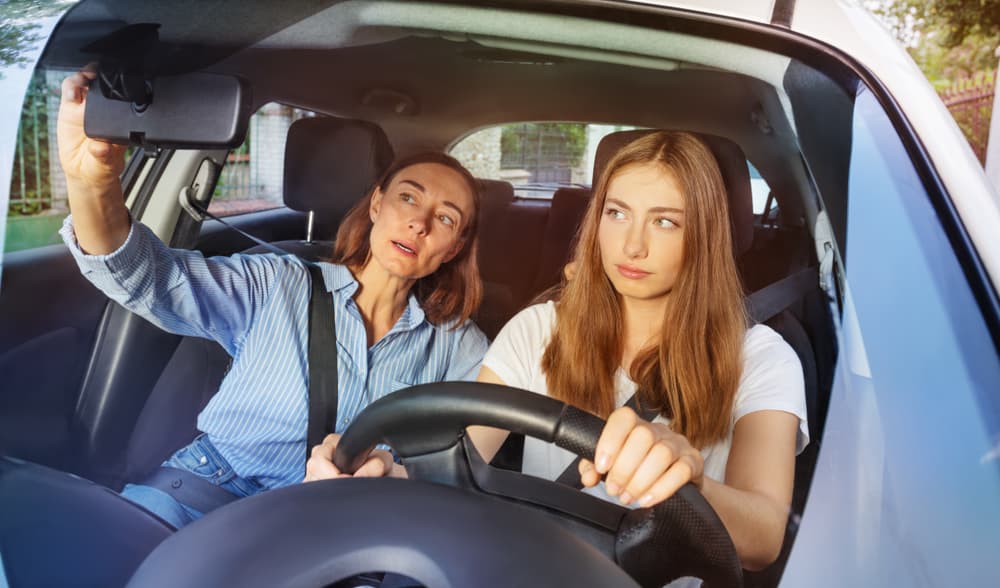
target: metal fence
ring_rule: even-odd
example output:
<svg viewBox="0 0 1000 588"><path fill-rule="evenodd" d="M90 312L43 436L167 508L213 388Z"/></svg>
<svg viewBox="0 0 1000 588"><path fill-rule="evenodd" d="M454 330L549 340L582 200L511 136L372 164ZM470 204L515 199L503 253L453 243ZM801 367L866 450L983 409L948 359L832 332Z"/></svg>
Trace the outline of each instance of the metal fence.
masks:
<svg viewBox="0 0 1000 588"><path fill-rule="evenodd" d="M37 75L32 78L25 100L18 131L13 167L8 214L12 216L29 216L51 211L66 211L66 196L60 176L54 186L50 167L56 163L55 138L55 117L58 106L58 86L54 90L44 75Z"/></svg>
<svg viewBox="0 0 1000 588"><path fill-rule="evenodd" d="M983 165L985 162L996 83L997 70L991 72L983 72L971 78L959 80L939 94L965 135L976 155Z"/></svg>
<svg viewBox="0 0 1000 588"><path fill-rule="evenodd" d="M547 124L526 123L504 126L501 139L502 147L501 170L522 169L529 173L528 181L542 183L567 183L572 181L573 171L579 164L585 147L586 137L585 125L563 123Z"/></svg>

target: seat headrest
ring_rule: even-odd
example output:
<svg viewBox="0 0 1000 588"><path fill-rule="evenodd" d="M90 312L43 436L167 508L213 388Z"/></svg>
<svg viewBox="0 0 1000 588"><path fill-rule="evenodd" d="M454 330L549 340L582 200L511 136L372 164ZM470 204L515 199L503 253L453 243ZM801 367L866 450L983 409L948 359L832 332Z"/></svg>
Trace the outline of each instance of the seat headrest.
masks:
<svg viewBox="0 0 1000 588"><path fill-rule="evenodd" d="M714 135L691 132L706 143L718 163L727 192L734 250L738 257L750 249L753 239L753 207L750 177L746 158L740 147L729 139ZM644 129L611 133L601 140L596 151L593 177L595 186L599 176L615 153L631 142L658 129Z"/></svg>
<svg viewBox="0 0 1000 588"><path fill-rule="evenodd" d="M298 211L314 211L319 219L338 218L368 193L393 160L393 151L386 136L380 127L365 121L321 117L297 119L288 130L285 152L283 193L285 206Z"/></svg>

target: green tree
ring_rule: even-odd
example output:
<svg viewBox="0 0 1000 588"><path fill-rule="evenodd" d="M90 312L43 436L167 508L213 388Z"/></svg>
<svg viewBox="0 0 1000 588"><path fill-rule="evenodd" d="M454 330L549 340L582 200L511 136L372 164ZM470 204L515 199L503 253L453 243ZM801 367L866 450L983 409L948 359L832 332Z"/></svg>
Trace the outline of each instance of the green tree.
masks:
<svg viewBox="0 0 1000 588"><path fill-rule="evenodd" d="M995 68L998 62L994 52L1000 44L1000 0L869 0L866 4L908 48L914 59L931 82L940 88L959 78L969 77L978 72Z"/></svg>
<svg viewBox="0 0 1000 588"><path fill-rule="evenodd" d="M32 0L0 0L0 68L16 65L24 67L27 63L26 54L43 40L38 31L39 25L37 19L47 17L57 13L73 2L61 1L57 2ZM0 71L0 80L4 76Z"/></svg>

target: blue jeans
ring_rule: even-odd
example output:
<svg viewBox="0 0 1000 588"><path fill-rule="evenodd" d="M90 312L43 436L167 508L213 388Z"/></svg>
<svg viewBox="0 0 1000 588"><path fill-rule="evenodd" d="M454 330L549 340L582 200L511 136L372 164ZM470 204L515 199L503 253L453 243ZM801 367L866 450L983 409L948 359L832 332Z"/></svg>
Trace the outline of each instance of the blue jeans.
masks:
<svg viewBox="0 0 1000 588"><path fill-rule="evenodd" d="M189 471L201 477L239 497L245 497L265 491L265 487L253 480L238 476L229 463L224 459L205 434L201 434L187 446L177 451L161 465ZM154 487L138 484L127 484L121 493L122 496L150 511L178 529L202 517L205 513L200 512L180 502L167 493Z"/></svg>

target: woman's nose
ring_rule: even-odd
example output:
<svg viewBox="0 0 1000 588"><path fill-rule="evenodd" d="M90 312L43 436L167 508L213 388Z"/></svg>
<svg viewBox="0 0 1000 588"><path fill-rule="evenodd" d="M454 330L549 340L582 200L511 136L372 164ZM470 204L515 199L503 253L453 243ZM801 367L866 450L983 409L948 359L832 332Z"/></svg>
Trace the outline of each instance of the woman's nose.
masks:
<svg viewBox="0 0 1000 588"><path fill-rule="evenodd" d="M426 234L429 222L425 215L419 214L412 217L411 218L408 224L409 228L419 234Z"/></svg>
<svg viewBox="0 0 1000 588"><path fill-rule="evenodd" d="M645 236L641 228L633 225L626 230L623 251L628 258L640 258L645 257L647 250Z"/></svg>

